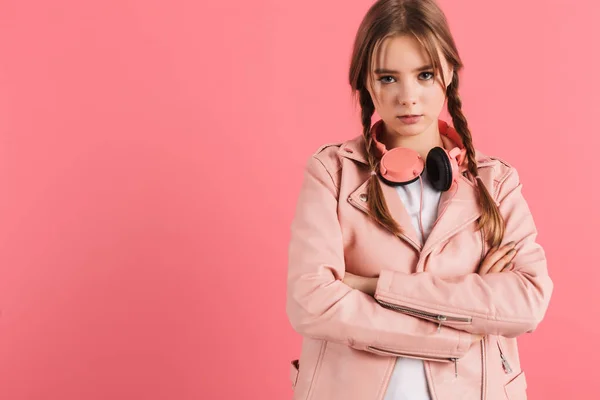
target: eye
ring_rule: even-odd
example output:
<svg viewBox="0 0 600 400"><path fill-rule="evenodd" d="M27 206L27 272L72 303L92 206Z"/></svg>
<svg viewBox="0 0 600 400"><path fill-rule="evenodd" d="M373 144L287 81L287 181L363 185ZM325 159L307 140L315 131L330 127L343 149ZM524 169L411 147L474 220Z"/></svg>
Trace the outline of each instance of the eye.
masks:
<svg viewBox="0 0 600 400"><path fill-rule="evenodd" d="M434 73L430 71L425 71L427 72L422 72L419 76L419 77L423 77L425 75L430 77L426 77L422 79L425 80L429 80L433 78L434 77Z"/></svg>
<svg viewBox="0 0 600 400"><path fill-rule="evenodd" d="M384 80L388 78L389 78L394 80L395 82L394 78L391 76L383 76L377 80L381 81L385 84L394 83L392 82Z"/></svg>

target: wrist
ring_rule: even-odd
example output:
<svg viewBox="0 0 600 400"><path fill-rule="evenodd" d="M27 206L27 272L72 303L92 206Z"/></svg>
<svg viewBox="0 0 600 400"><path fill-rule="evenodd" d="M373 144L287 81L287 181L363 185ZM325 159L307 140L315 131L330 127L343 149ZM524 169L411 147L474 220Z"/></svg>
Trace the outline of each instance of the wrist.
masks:
<svg viewBox="0 0 600 400"><path fill-rule="evenodd" d="M373 297L376 291L376 290L379 277L375 277L373 278L368 278L367 285L365 292Z"/></svg>

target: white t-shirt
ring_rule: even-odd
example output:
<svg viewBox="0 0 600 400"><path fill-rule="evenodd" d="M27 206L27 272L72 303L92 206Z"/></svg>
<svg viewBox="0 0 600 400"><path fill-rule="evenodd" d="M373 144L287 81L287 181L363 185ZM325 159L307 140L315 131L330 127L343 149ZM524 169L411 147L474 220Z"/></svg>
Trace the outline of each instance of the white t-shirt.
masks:
<svg viewBox="0 0 600 400"><path fill-rule="evenodd" d="M397 357L384 400L431 400L428 389L423 361L418 359ZM429 234L437 217L437 211L441 193L432 187L427 178L426 169L422 175L423 183L423 201L422 216L423 236L425 240ZM421 196L421 182L418 180L407 185L395 187L411 219L417 233L421 233L419 219Z"/></svg>

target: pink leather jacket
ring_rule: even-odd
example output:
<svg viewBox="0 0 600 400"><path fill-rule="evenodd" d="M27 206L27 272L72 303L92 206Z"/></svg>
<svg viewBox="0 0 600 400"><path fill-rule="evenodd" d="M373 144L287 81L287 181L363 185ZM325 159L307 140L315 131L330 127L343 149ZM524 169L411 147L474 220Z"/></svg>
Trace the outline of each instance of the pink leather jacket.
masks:
<svg viewBox="0 0 600 400"><path fill-rule="evenodd" d="M442 194L439 206L440 217L423 246L394 187L382 185L386 201L392 215L406 233L398 237L367 217L366 189L369 174L362 135L343 143L325 145L309 158L291 229L287 289L287 314L293 328L304 337L299 359L291 361L291 376L295 400L382 400L397 356L412 357L424 360L432 400L462 399L526 399L526 379L520 364L516 336L534 330L545 315L553 289L543 248L536 242L537 230L530 210L523 196L517 171L503 160L476 152L480 177L495 199L507 225L503 243L515 241L517 252L513 271L480 276L476 272L488 249L484 235L475 227L480 211L476 186L464 175L465 165L461 166L460 183ZM346 271L363 276L380 276L374 298L341 282ZM484 334L484 340L472 342L471 333ZM454 146L449 139L442 135L446 149Z"/></svg>

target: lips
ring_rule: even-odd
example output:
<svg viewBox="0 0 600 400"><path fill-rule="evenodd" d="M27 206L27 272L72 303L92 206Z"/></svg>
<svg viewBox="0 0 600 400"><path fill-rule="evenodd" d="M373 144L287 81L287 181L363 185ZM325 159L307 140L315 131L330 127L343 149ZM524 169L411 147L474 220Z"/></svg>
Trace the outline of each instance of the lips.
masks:
<svg viewBox="0 0 600 400"><path fill-rule="evenodd" d="M415 124L421 121L422 116L420 115L407 115L399 117L398 117L403 124L410 125Z"/></svg>

